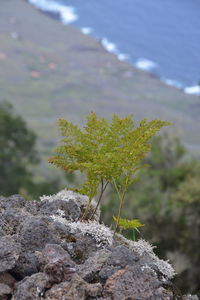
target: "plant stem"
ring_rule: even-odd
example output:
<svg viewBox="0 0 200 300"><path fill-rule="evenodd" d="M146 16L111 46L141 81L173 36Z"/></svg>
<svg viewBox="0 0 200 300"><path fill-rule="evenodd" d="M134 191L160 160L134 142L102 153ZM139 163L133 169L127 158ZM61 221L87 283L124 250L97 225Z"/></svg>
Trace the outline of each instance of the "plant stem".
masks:
<svg viewBox="0 0 200 300"><path fill-rule="evenodd" d="M137 240L136 239L135 233L135 229L133 229L133 241Z"/></svg>
<svg viewBox="0 0 200 300"><path fill-rule="evenodd" d="M120 204L118 213L117 220L115 228L114 235L114 237L117 230L118 226L121 213L123 201L125 196L125 192L126 194L129 178L129 176L127 176L125 187L124 187L122 195L120 197ZM118 195L120 195L119 192L118 190Z"/></svg>
<svg viewBox="0 0 200 300"><path fill-rule="evenodd" d="M114 179L113 178L113 183L119 198L120 201L121 197L121 196L118 188Z"/></svg>
<svg viewBox="0 0 200 300"><path fill-rule="evenodd" d="M140 229L136 228L135 229L143 239L145 239L143 235L139 230Z"/></svg>
<svg viewBox="0 0 200 300"><path fill-rule="evenodd" d="M87 207L81 219L81 221L85 220L87 216L89 209L92 199L91 195L90 197L87 205Z"/></svg>
<svg viewBox="0 0 200 300"><path fill-rule="evenodd" d="M103 181L102 179L101 191L97 204L92 214L91 219L95 216L94 215L96 212L99 206L101 200L104 192L109 182L106 182L105 186L103 186Z"/></svg>

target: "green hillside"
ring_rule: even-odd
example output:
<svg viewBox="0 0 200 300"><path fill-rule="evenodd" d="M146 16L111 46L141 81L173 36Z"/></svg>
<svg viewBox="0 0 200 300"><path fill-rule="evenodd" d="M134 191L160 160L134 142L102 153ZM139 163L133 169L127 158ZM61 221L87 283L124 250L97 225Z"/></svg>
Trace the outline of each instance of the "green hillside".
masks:
<svg viewBox="0 0 200 300"><path fill-rule="evenodd" d="M65 26L29 5L25 0L1 0L0 15L0 100L5 99L13 103L16 109L28 122L30 127L34 129L39 137L38 147L44 155L52 152L55 140L58 135L57 126L57 119L63 117L81 123L86 115L92 110L100 116L111 117L114 112L121 116L133 113L137 120L144 117L151 118L159 118L174 122L173 130L178 132L187 146L192 150L198 152L200 148L200 121L199 114L200 110L199 97L184 94L181 90L166 85L153 75L137 69L127 63L118 61L115 56L105 51L101 45L91 37L83 35L79 30L71 26Z"/></svg>

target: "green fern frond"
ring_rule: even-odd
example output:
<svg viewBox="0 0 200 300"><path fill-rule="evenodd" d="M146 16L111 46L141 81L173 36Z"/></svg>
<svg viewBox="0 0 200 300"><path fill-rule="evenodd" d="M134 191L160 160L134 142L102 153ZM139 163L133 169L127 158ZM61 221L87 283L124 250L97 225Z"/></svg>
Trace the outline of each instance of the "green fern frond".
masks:
<svg viewBox="0 0 200 300"><path fill-rule="evenodd" d="M133 119L133 115L123 118L119 118L115 113L110 123L103 118L99 119L93 111L87 118L87 122L83 129L64 119L59 119L59 126L63 138L60 146L55 149L56 155L50 158L49 162L69 172L73 172L78 170L86 175L86 179L79 191L88 195L90 199L96 195L98 190L99 185L101 186L100 199L108 184L114 184L117 189L115 182L119 182L120 190L117 191L120 201L120 206L117 220L119 221L122 205L127 189L135 180L135 174L138 169L145 167L142 160L149 151L150 147L149 141L152 136L164 126L170 125L170 123L156 119L149 122L145 119L140 122L136 129Z"/></svg>
<svg viewBox="0 0 200 300"><path fill-rule="evenodd" d="M122 228L122 230L131 229L137 229L137 228L145 226L145 224L141 224L139 220L137 219L127 220L129 219L124 219L120 218L118 224L118 226ZM117 219L114 215L113 218L115 222L116 223L117 223Z"/></svg>

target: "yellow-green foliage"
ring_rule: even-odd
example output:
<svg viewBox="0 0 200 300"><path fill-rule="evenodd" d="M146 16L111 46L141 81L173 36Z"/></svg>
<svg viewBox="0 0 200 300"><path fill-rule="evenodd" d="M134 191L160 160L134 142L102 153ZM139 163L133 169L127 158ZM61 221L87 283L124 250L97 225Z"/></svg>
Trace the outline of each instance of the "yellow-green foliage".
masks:
<svg viewBox="0 0 200 300"><path fill-rule="evenodd" d="M138 231L139 232L138 228L144 226L144 224L141 224L139 220L137 219L135 219L130 220L124 219L120 218L122 217L116 218L114 215L113 218L116 224L116 227L119 227L120 231L121 234L121 231L129 229L132 229L133 233L133 237L132 238L135 242L136 237L135 235L135 231Z"/></svg>
<svg viewBox="0 0 200 300"><path fill-rule="evenodd" d="M99 119L93 111L87 118L87 122L83 129L64 119L59 119L59 125L63 138L59 147L55 149L56 155L50 158L49 162L70 172L78 170L86 175L86 181L78 191L88 195L90 200L96 195L99 185L102 187L98 204L108 183L113 184L117 190L118 195L122 203L126 191L128 187L134 180L135 172L145 165L140 162L144 156L150 149L149 139L164 126L169 125L169 122L161 121L156 119L149 122L145 119L140 122L136 129L132 119L134 115L120 119L115 113L110 123L103 118ZM85 216L86 217L88 209Z"/></svg>
<svg viewBox="0 0 200 300"><path fill-rule="evenodd" d="M132 229L136 229L140 227L143 227L144 225L143 223L142 225L138 219L134 219L130 220L120 218L118 224L118 226L122 229L120 230ZM117 219L114 215L113 218L114 220L117 224Z"/></svg>

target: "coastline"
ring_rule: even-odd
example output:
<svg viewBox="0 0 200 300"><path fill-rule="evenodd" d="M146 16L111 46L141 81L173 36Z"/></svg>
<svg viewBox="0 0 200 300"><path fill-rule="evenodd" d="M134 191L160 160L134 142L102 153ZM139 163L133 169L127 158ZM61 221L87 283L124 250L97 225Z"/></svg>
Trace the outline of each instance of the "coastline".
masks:
<svg viewBox="0 0 200 300"><path fill-rule="evenodd" d="M106 51L113 54L117 57L119 61L125 61L129 63L137 68L141 70L149 73L153 76L158 78L167 85L176 87L178 89L183 91L184 93L193 95L200 96L200 85L186 86L176 80L164 78L152 71L158 67L157 63L148 59L144 58L139 58L137 61L133 62L129 59L129 54L121 53L118 49L116 45L110 41L105 37L97 38L92 33L93 29L89 27L83 27L78 29L85 35L90 35L98 42L103 46ZM68 25L69 24L73 26L73 22L79 18L75 8L71 6L67 6L65 5L59 4L53 0L49 1L45 0L25 0L31 5L32 5L38 9L42 12L54 18L59 21L64 25Z"/></svg>
<svg viewBox="0 0 200 300"><path fill-rule="evenodd" d="M78 29L71 25L65 26L41 12L23 0L16 0L8 1L4 0L1 7L0 16L0 50L1 54L0 65L0 86L1 90L0 101L6 99L13 104L17 112L24 116L29 125L39 135L39 150L44 157L54 146L58 137L57 120L62 117L74 122L80 123L92 110L100 116L110 119L114 113L124 117L134 112L135 123L145 117L149 120L156 118L173 122L172 132L179 134L185 145L193 149L195 153L199 153L200 145L200 130L198 97L184 94L181 90L168 86L153 75L138 69L126 62L120 61L111 53L105 51L101 44L89 35L82 34Z"/></svg>

